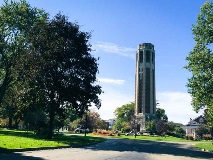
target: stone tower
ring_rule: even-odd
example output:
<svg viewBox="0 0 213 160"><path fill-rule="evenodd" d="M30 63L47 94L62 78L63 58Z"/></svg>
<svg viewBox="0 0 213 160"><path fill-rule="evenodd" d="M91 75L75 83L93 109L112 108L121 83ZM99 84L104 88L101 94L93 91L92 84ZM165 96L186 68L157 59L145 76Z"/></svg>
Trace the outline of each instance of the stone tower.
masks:
<svg viewBox="0 0 213 160"><path fill-rule="evenodd" d="M155 54L154 45L150 43L143 43L138 45L136 56L136 65L135 86L135 116L139 119L140 129L141 130L145 130L145 121L149 120L151 117L155 115L156 109L156 101L155 80Z"/></svg>

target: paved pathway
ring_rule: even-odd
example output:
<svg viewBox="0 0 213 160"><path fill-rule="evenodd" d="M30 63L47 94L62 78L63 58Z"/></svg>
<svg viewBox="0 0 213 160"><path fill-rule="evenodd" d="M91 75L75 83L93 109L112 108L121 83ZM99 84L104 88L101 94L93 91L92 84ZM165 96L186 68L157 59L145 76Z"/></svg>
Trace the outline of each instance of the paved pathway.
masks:
<svg viewBox="0 0 213 160"><path fill-rule="evenodd" d="M183 143L153 142L155 141L139 141L123 139L108 139L107 141L94 145L81 148L70 148L58 149L46 150L32 151L9 153L0 154L0 160L213 160L213 153L203 152L192 148L190 143L185 144Z"/></svg>

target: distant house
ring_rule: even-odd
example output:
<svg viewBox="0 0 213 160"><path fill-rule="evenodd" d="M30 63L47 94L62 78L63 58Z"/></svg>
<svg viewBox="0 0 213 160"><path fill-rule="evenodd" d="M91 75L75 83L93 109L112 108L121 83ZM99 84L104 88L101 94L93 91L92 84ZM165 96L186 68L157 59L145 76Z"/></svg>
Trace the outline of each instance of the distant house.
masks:
<svg viewBox="0 0 213 160"><path fill-rule="evenodd" d="M105 121L108 126L108 128L112 128L115 122L115 119L108 119L110 120L105 120Z"/></svg>
<svg viewBox="0 0 213 160"><path fill-rule="evenodd" d="M199 126L206 123L206 122L205 118L201 115L199 116L194 119L189 118L191 119L190 120L187 125L184 125L180 127L186 131L186 136L192 136L195 140L197 136L195 131L196 131L197 128L199 128Z"/></svg>

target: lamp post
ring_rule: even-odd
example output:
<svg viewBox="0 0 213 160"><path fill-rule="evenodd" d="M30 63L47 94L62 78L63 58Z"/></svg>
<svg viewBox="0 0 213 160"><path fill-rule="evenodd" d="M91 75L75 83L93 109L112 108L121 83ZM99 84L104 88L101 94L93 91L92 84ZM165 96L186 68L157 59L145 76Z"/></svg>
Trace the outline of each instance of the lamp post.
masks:
<svg viewBox="0 0 213 160"><path fill-rule="evenodd" d="M134 135L136 139L137 133L137 119L135 122Z"/></svg>
<svg viewBox="0 0 213 160"><path fill-rule="evenodd" d="M88 123L88 115L89 107L91 107L91 104L87 104L86 112L85 117L85 137L86 135Z"/></svg>
<svg viewBox="0 0 213 160"><path fill-rule="evenodd" d="M85 136L86 138L86 134L87 124L87 116L88 118L87 113L87 109L86 111L85 124Z"/></svg>

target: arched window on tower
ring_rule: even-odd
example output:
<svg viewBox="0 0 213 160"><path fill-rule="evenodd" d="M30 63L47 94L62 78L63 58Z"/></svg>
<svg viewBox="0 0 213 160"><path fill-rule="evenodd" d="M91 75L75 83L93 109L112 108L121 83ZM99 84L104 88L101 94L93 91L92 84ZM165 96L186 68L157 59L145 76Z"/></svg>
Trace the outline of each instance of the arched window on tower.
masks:
<svg viewBox="0 0 213 160"><path fill-rule="evenodd" d="M150 51L146 51L146 62L150 62Z"/></svg>
<svg viewBox="0 0 213 160"><path fill-rule="evenodd" d="M154 63L155 55L154 51L153 53L152 51L152 63Z"/></svg>
<svg viewBox="0 0 213 160"><path fill-rule="evenodd" d="M139 56L139 62L142 63L143 61L143 51L140 51Z"/></svg>

